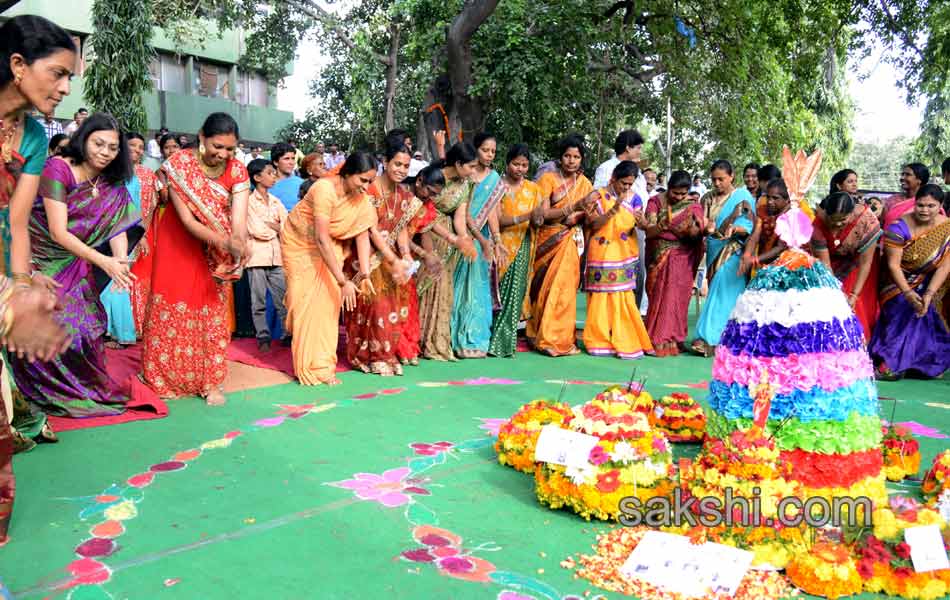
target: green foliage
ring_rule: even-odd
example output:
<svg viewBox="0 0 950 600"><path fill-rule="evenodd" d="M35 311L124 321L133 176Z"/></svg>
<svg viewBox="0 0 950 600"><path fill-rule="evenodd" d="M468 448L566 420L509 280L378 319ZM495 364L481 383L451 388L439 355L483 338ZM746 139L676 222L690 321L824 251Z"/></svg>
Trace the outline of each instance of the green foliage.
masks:
<svg viewBox="0 0 950 600"><path fill-rule="evenodd" d="M326 144L333 142L340 144L343 149L365 149L374 147L373 141L354 130L350 130L338 127L335 122L327 119L333 115L328 112L308 110L304 119L291 122L275 134L275 139L280 141L290 140L305 154L313 151L319 142Z"/></svg>
<svg viewBox="0 0 950 600"><path fill-rule="evenodd" d="M853 107L846 91L843 74L849 38L840 31L851 16L842 0L814 0L803 7L800 1L757 2L700 0L673 9L665 0L639 2L626 23L624 9L606 18L611 1L505 0L472 39L474 95L480 100L486 117L485 128L498 136L503 146L518 141L528 143L538 154L549 156L557 139L572 130L587 135L592 166L609 155L613 139L620 128L645 126L665 141L666 98L672 99L675 126L673 167L700 170L713 158L778 160L783 144L808 149L822 147L829 162L841 161L849 149ZM349 48L330 35L320 36L331 64L322 71L312 90L321 99L320 114L327 127L351 128L369 140L381 138L384 106L385 68L375 57L388 51L389 35L386 24L394 18L405 24L400 45L397 96L397 124L414 130L426 91L447 67L445 52L446 30L462 7L461 0L379 0L358 2L339 22L358 47ZM695 32L695 46L676 28L678 20ZM647 149L659 163L659 153Z"/></svg>
<svg viewBox="0 0 950 600"><path fill-rule="evenodd" d="M935 175L939 175L941 162L950 156L950 80L946 80L941 89L931 96L926 104L922 121L920 135L915 141L913 145L915 160L928 164Z"/></svg>
<svg viewBox="0 0 950 600"><path fill-rule="evenodd" d="M859 175L859 188L885 191L899 191L899 175L903 164L914 161L910 157L915 155L911 142L908 138L900 137L886 142L873 143L859 142L855 144L846 166L856 171Z"/></svg>
<svg viewBox="0 0 950 600"><path fill-rule="evenodd" d="M95 57L86 73L84 93L94 110L111 113L125 130L144 132L147 128L147 118L142 95L152 89L148 68L154 52L150 44L152 25L149 5L138 0L96 0L92 12L93 33L90 38Z"/></svg>

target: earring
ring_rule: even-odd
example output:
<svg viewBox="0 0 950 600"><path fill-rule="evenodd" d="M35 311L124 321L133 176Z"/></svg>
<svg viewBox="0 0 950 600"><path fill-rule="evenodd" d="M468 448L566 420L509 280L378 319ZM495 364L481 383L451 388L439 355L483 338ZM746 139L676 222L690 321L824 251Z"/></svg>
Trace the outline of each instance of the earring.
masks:
<svg viewBox="0 0 950 600"><path fill-rule="evenodd" d="M14 81L15 85L15 86L19 88L21 84L22 78L22 72L17 74L16 73Z"/></svg>
<svg viewBox="0 0 950 600"><path fill-rule="evenodd" d="M206 150L204 145L202 144L200 144L198 150L199 155L203 157L205 154Z"/></svg>

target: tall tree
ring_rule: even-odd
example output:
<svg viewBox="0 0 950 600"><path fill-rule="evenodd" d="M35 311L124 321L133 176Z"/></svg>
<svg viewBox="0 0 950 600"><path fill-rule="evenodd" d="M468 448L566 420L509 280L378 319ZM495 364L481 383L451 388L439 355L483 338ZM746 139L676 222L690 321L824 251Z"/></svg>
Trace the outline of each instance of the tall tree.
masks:
<svg viewBox="0 0 950 600"><path fill-rule="evenodd" d="M154 52L150 43L152 32L152 23L149 3L138 0L96 0L92 12L93 31L90 40L95 57L86 74L84 93L94 110L111 113L125 130L144 132L147 128L147 117L142 96L152 88L148 67Z"/></svg>

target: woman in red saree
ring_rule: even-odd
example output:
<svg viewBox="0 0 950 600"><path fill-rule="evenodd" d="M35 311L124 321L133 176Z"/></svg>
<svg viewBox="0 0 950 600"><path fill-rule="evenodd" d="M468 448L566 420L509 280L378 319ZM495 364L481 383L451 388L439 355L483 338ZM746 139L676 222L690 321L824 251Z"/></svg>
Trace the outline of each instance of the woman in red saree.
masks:
<svg viewBox="0 0 950 600"><path fill-rule="evenodd" d="M811 242L814 255L833 271L842 284L849 303L862 325L866 343L870 340L880 309L878 297L878 283L879 263L878 242L883 233L878 219L867 205L855 203L853 196L846 192L836 192L823 199L819 207Z"/></svg>
<svg viewBox="0 0 950 600"><path fill-rule="evenodd" d="M409 289L402 277L396 278L390 267L402 257L404 266L412 263L409 241L409 225L423 205L409 187L402 184L407 175L411 156L406 146L392 146L386 150L385 169L366 190L377 215L377 223L369 232L378 250L371 260L370 281L375 292L372 296L359 297L355 310L346 316L347 346L347 360L355 367L365 372L389 376L403 374L398 349L409 314ZM350 272L360 273L358 257L352 257Z"/></svg>
<svg viewBox="0 0 950 600"><path fill-rule="evenodd" d="M246 248L246 223L249 183L245 165L233 158L239 137L237 122L226 113L214 113L207 118L199 133L199 148L179 151L161 167L167 177L171 207L152 222L154 250L151 274L151 289L144 320L143 380L162 397L204 396L209 405L224 404L222 385L226 375L225 352L230 339L225 288L239 278Z"/></svg>
<svg viewBox="0 0 950 600"><path fill-rule="evenodd" d="M531 306L526 332L533 345L538 351L554 357L580 353L576 346L576 299L580 278L580 259L573 235L584 218L587 197L593 190L592 184L580 170L584 154L583 140L577 136L568 136L559 142L559 163L558 170L545 172L537 182L544 211L544 225L539 228L533 270L528 292Z"/></svg>
<svg viewBox="0 0 950 600"><path fill-rule="evenodd" d="M704 251L704 215L701 203L688 199L691 177L687 171L674 171L671 175L667 191L649 199L646 216L648 224L646 231L652 256L646 282L649 303L646 326L658 357L678 355L681 344L685 341L688 330L688 308L698 267Z"/></svg>

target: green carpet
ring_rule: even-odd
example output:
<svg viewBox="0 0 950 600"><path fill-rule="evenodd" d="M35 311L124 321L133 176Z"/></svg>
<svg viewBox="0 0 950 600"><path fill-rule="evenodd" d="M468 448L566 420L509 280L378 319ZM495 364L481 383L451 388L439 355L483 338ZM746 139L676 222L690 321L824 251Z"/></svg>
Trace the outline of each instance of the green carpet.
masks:
<svg viewBox="0 0 950 600"><path fill-rule="evenodd" d="M0 551L0 578L16 598L130 599L151 598L494 598L507 589L537 598L560 598L595 590L558 565L570 554L589 551L597 531L608 527L538 506L531 478L496 464L482 418L507 418L522 404L539 396L558 397L564 378L602 381L626 381L635 363L654 396L676 391L668 386L707 381L712 360L695 357L647 358L636 363L584 356L555 359L522 352L514 359L486 359L447 364L424 362L399 379L344 373L339 388L305 388L292 384L230 395L227 407L211 409L196 399L173 402L168 419L63 433L59 444L43 446L14 460L18 486L10 544ZM895 421L913 421L950 433L948 381L905 381L881 384L882 408L885 419L896 405ZM467 581L440 570L435 564L402 560L399 554L425 546L412 539L413 524L438 526L462 538L458 545L494 568L493 582ZM378 501L357 499L352 490L325 484L408 466L410 460L419 481L394 485L388 507ZM90 528L108 519L122 519L123 530L109 546L79 545L90 538ZM573 383L563 387L565 402L588 401L603 385ZM925 466L949 440L919 437ZM453 442L451 452L418 455L410 443ZM151 465L160 465L150 484L138 489L126 483L131 477L148 472ZM62 589L75 577L92 584ZM177 453L200 448L206 448L171 462ZM364 398L384 388L403 388ZM280 405L316 405L285 410ZM77 551L98 557L82 561ZM703 390L691 389L695 397L705 399ZM914 484L900 487L916 494ZM444 385L469 379L468 385Z"/></svg>

